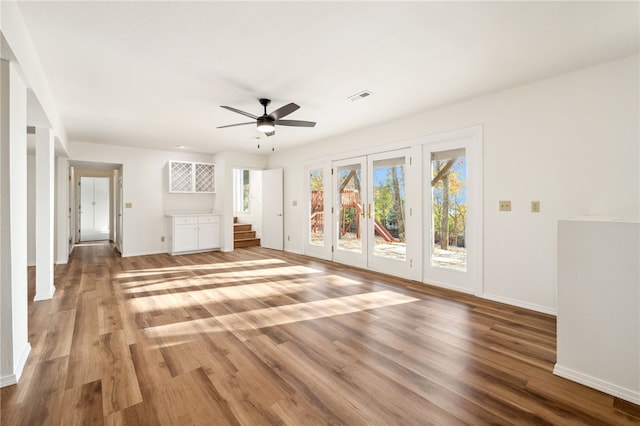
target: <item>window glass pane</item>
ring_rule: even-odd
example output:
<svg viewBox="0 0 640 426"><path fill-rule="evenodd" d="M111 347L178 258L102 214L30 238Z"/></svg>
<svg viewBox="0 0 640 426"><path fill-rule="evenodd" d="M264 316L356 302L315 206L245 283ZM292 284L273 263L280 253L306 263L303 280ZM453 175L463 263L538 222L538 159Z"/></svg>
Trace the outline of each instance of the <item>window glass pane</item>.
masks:
<svg viewBox="0 0 640 426"><path fill-rule="evenodd" d="M467 271L467 259L465 235L467 206L466 201L466 154L464 148L455 150L432 153L431 157L432 217L432 238L431 265L444 268L461 271Z"/></svg>
<svg viewBox="0 0 640 426"><path fill-rule="evenodd" d="M374 202L373 206L374 216L374 255L402 260L406 260L405 200L405 157L373 161L373 190Z"/></svg>
<svg viewBox="0 0 640 426"><path fill-rule="evenodd" d="M324 245L324 198L323 175L322 169L315 169L310 171L309 179L310 203L310 222L309 243L313 245L322 246Z"/></svg>
<svg viewBox="0 0 640 426"><path fill-rule="evenodd" d="M242 194L242 201L243 199L242 207L242 211L246 213L250 212L250 170L243 170Z"/></svg>

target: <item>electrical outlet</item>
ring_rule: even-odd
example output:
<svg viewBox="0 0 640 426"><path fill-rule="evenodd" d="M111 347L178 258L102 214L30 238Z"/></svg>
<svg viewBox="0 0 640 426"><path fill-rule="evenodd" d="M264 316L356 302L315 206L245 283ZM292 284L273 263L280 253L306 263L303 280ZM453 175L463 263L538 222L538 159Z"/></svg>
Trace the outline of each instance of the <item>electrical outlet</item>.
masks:
<svg viewBox="0 0 640 426"><path fill-rule="evenodd" d="M132 208L132 203L130 202L126 202L125 204L125 208Z"/></svg>
<svg viewBox="0 0 640 426"><path fill-rule="evenodd" d="M499 201L499 211L511 211L511 202L510 200L507 200L503 201Z"/></svg>
<svg viewBox="0 0 640 426"><path fill-rule="evenodd" d="M293 200L292 202L292 206L295 207L297 206L297 200Z"/></svg>
<svg viewBox="0 0 640 426"><path fill-rule="evenodd" d="M540 202L538 201L532 201L531 204L531 212L540 212Z"/></svg>
<svg viewBox="0 0 640 426"><path fill-rule="evenodd" d="M165 242L165 236L161 236L161 242Z"/></svg>
<svg viewBox="0 0 640 426"><path fill-rule="evenodd" d="M291 240L290 236L287 236L287 241L290 241Z"/></svg>

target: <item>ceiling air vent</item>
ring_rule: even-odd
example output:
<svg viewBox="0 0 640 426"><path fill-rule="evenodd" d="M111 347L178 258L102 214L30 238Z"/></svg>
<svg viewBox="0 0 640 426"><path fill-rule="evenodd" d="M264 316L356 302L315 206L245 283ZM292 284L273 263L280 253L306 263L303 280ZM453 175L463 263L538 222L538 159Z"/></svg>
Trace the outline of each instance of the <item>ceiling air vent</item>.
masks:
<svg viewBox="0 0 640 426"><path fill-rule="evenodd" d="M373 94L370 91L366 90L365 90L348 97L348 99L354 102L361 99L365 98Z"/></svg>

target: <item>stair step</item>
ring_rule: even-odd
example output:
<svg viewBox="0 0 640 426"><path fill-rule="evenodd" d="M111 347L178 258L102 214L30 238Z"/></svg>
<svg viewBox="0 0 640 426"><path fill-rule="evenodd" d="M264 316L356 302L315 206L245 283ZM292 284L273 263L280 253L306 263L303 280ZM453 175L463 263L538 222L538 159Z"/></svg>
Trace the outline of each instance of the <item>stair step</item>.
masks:
<svg viewBox="0 0 640 426"><path fill-rule="evenodd" d="M243 248L255 246L260 246L260 239L258 238L245 238L247 239L234 240L234 249L239 248Z"/></svg>
<svg viewBox="0 0 640 426"><path fill-rule="evenodd" d="M237 223L235 224L234 225L234 232L245 231L251 231L252 227L252 225L250 224L241 224Z"/></svg>
<svg viewBox="0 0 640 426"><path fill-rule="evenodd" d="M254 231L234 231L234 241L238 240L247 239L251 239L256 238L256 232Z"/></svg>

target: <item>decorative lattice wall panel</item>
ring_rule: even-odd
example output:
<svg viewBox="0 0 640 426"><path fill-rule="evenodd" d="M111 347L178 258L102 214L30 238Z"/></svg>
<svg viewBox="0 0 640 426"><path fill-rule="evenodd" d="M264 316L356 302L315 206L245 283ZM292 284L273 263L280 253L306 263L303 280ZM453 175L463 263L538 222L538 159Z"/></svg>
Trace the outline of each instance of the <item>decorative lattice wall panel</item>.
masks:
<svg viewBox="0 0 640 426"><path fill-rule="evenodd" d="M215 168L214 164L189 162L183 161L169 161L169 192L176 193L215 193Z"/></svg>

